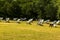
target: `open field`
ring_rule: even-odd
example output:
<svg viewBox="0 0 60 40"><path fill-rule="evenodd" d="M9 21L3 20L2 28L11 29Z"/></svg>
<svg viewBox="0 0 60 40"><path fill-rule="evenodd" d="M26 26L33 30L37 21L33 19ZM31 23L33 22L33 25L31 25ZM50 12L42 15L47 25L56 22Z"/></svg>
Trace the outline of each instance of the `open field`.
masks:
<svg viewBox="0 0 60 40"><path fill-rule="evenodd" d="M24 20L23 22L19 24L17 23L12 22L14 23L10 23L0 22L0 40L60 40L60 25L57 25L57 28L53 27L54 28L49 27L49 25L48 24L44 24L44 26L40 26L36 24L38 23L35 21L31 24L33 25L26 24L26 22Z"/></svg>

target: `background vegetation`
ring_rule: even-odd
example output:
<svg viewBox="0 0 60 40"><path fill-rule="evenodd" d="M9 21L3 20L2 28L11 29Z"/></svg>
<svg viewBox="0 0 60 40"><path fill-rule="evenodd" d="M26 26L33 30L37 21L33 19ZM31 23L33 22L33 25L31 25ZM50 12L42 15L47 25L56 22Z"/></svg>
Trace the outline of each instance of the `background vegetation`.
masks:
<svg viewBox="0 0 60 40"><path fill-rule="evenodd" d="M58 19L60 19L60 0L0 0L0 17L6 17L15 18L13 17L22 18L20 17L32 18L36 19L37 18L49 19L53 20Z"/></svg>

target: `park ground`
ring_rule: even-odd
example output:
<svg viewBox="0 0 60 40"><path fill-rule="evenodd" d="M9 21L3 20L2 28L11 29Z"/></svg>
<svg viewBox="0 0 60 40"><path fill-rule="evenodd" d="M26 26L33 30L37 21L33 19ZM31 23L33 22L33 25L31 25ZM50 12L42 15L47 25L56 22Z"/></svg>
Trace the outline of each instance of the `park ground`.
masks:
<svg viewBox="0 0 60 40"><path fill-rule="evenodd" d="M43 24L44 26L37 25L37 21L35 21L31 24L33 25L26 24L26 21L24 21L19 24L14 22L10 23L0 22L0 40L60 40L60 25L57 25L57 27L51 27L53 28L49 27L49 24Z"/></svg>

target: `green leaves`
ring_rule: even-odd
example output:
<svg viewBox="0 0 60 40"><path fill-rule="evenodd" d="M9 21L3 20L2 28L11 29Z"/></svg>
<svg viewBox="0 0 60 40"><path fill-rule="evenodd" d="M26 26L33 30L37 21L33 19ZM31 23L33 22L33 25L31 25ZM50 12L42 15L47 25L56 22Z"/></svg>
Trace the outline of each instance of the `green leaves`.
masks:
<svg viewBox="0 0 60 40"><path fill-rule="evenodd" d="M60 19L60 10L59 12L60 8L60 7L59 3L60 5L59 0L58 1L56 0L4 0L2 1L0 0L0 16L1 16L3 12L3 16L6 17L12 17L10 18L16 17L20 18L21 17L34 18L40 18L49 19L53 19L54 21L54 17L56 19Z"/></svg>

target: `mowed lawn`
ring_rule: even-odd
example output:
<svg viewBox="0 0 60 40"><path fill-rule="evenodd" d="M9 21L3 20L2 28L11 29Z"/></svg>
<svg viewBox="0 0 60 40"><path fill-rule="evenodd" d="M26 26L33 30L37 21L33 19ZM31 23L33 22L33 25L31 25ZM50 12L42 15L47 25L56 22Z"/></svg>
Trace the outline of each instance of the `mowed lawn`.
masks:
<svg viewBox="0 0 60 40"><path fill-rule="evenodd" d="M0 22L0 40L60 40L60 25L57 25L57 28L53 27L54 28L49 27L49 24L44 24L44 26L41 26L37 25L37 21L35 21L31 24L33 25L26 24L26 21L21 22L20 24L16 23L15 22L11 23Z"/></svg>

